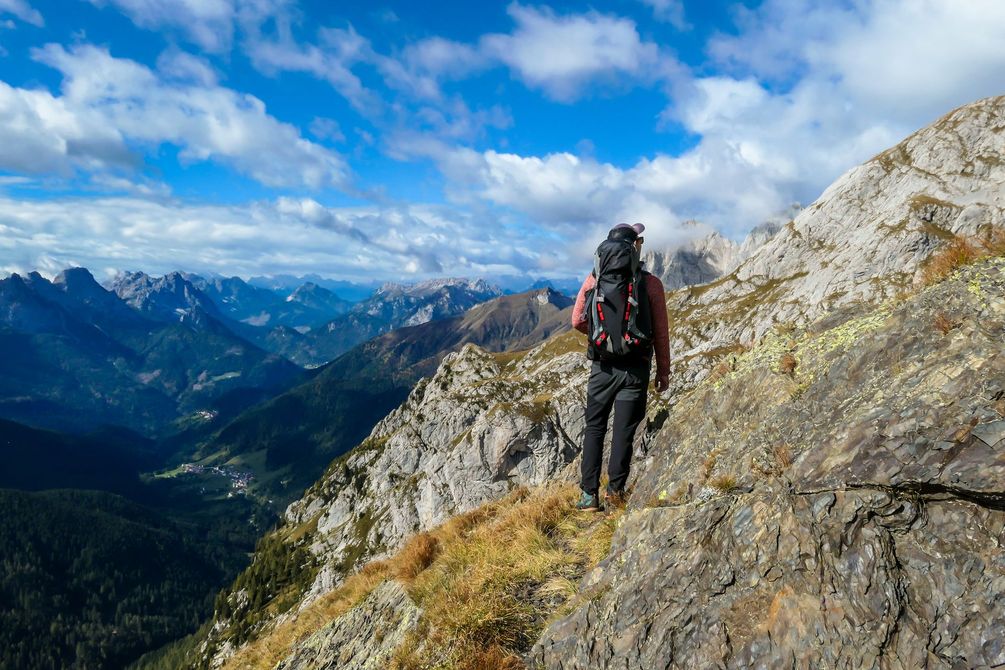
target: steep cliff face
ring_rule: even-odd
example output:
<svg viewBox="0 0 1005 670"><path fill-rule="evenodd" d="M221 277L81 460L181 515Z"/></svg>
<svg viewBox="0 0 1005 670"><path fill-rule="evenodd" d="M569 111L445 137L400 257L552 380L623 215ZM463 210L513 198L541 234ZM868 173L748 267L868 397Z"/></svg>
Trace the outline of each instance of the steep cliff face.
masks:
<svg viewBox="0 0 1005 670"><path fill-rule="evenodd" d="M731 271L737 264L740 245L716 232L689 242L671 251L650 250L644 253L641 260L648 271L660 278L667 290L674 290L685 286L703 284L714 280Z"/></svg>
<svg viewBox="0 0 1005 670"><path fill-rule="evenodd" d="M712 282L728 274L770 240L791 218L780 220L776 218L765 222L753 228L741 243L737 243L714 231L670 250L649 250L644 252L641 259L646 270L660 278L666 290L671 291L686 287ZM794 204L786 213L795 216L801 209Z"/></svg>
<svg viewBox="0 0 1005 670"><path fill-rule="evenodd" d="M995 259L923 292L916 281L926 260L955 235L975 235L1003 223L1005 98L995 98L964 107L844 176L727 276L670 293L673 393L651 405L647 429L638 441L629 509L617 532L611 554L578 585L579 602L548 626L525 660L554 668L764 666L918 667L1005 663L1002 620L1005 459L1005 376L1000 356L1005 314L1003 262ZM336 587L348 572L370 558L391 554L409 535L506 493L512 486L575 478L587 367L579 334L565 333L524 355L489 355L471 346L443 360L440 369L288 511L286 537L314 558L300 604Z"/></svg>

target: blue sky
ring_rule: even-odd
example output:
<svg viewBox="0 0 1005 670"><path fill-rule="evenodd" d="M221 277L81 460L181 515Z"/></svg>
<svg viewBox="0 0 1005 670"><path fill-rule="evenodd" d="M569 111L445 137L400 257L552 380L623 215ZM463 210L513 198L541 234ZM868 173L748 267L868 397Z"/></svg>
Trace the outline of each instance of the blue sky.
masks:
<svg viewBox="0 0 1005 670"><path fill-rule="evenodd" d="M441 275L575 277L588 270L590 252L606 228L619 221L644 221L649 243L666 248L712 229L738 240L747 230L798 203L808 204L841 173L962 103L1005 92L1005 10L1001 2L913 0L695 2L676 0L613 0L591 3L344 3L279 0L0 0L0 273L36 269L51 274L68 265L85 264L102 277L126 268L158 273L175 269L230 274L315 273L336 278L407 280Z"/></svg>

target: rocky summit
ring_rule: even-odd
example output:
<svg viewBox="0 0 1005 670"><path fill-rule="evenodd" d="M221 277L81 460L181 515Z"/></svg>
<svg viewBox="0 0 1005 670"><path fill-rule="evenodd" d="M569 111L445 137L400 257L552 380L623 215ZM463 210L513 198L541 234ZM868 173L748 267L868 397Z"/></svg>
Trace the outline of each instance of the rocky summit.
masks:
<svg viewBox="0 0 1005 670"><path fill-rule="evenodd" d="M713 281L668 293L674 367L671 393L651 401L645 430L638 436L628 505L601 560L581 575L573 571L514 582L512 595L536 616L510 620L523 634L470 637L505 651L503 667L585 668L798 667L934 668L995 667L1005 664L1005 424L1005 263L1000 235L1005 177L1005 98L992 98L959 109L843 176L732 271ZM436 596L394 576L357 593L352 607L293 641L271 636L323 597L340 593L348 578L375 559L394 557L412 536L521 488L577 479L587 366L582 335L565 331L526 353L492 354L470 345L449 356L355 449L332 464L323 478L287 510L284 524L263 542L248 574L220 597L211 633L200 640L195 664L222 666L250 641L259 640L289 668L406 667L383 640L428 652L452 637L416 603L434 604ZM941 276L929 271L948 250L969 249ZM550 526L541 542L553 553L565 550L558 539L569 527ZM441 566L433 551L420 568L446 573L459 564L452 553ZM348 626L389 632L368 642L346 638ZM989 239L981 262L968 239Z"/></svg>

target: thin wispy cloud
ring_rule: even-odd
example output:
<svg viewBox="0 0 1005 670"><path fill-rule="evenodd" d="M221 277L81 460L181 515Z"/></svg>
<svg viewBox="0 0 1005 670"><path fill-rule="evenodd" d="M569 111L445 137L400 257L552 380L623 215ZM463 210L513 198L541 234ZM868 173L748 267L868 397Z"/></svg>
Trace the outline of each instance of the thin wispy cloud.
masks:
<svg viewBox="0 0 1005 670"><path fill-rule="evenodd" d="M30 5L26 0L0 0L0 17L7 15L12 15L20 20L38 27L44 26L45 22L41 13Z"/></svg>

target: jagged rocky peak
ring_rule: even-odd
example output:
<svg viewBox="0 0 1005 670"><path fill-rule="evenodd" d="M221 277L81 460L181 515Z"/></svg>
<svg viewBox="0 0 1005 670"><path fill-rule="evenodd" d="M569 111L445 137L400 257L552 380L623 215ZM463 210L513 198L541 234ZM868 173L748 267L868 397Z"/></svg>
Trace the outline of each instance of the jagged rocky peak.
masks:
<svg viewBox="0 0 1005 670"><path fill-rule="evenodd" d="M493 297L503 295L501 290L482 279L450 278L437 278L409 284L387 282L378 289L376 294L387 296L403 295L421 297L440 292L446 289L458 289L478 295Z"/></svg>
<svg viewBox="0 0 1005 670"><path fill-rule="evenodd" d="M83 291L92 292L101 291L102 293L106 292L95 279L91 272L87 269L83 267L71 267L63 270L56 275L52 281L53 284L64 286L67 291Z"/></svg>
<svg viewBox="0 0 1005 670"><path fill-rule="evenodd" d="M306 282L295 289L290 295L285 298L286 302L292 302L301 304L307 307L319 309L329 309L333 307L346 304L336 293L325 288L313 282Z"/></svg>
<svg viewBox="0 0 1005 670"><path fill-rule="evenodd" d="M2 298L4 306L9 308L35 296L25 279L19 274L15 272L0 281L0 298Z"/></svg>
<svg viewBox="0 0 1005 670"><path fill-rule="evenodd" d="M686 286L705 283L716 279L733 268L739 245L715 231L704 236L693 239L670 250L649 250L643 253L642 262L647 270L661 279L666 290L672 290Z"/></svg>
<svg viewBox="0 0 1005 670"><path fill-rule="evenodd" d="M386 283L370 298L354 307L352 312L382 319L389 328L422 324L429 321L459 314L480 303L504 295L500 289L481 279L446 278L429 280L411 284Z"/></svg>
<svg viewBox="0 0 1005 670"><path fill-rule="evenodd" d="M180 272L176 271L160 277L152 277L140 271L133 272L124 271L114 277L110 285L111 290L130 306L146 315L162 321L178 320L191 310L197 309L210 315L217 315L218 311L212 300L200 290Z"/></svg>
<svg viewBox="0 0 1005 670"><path fill-rule="evenodd" d="M790 218L785 218L789 214L799 211L799 205L793 205L785 213L760 224L750 231L741 244L737 243L714 230L708 231L707 227L697 222L691 222L690 226L696 231L707 231L702 235L694 237L683 243L666 250L652 249L643 252L642 260L646 269L660 278L666 290L673 290L688 286L711 282L730 272L776 234Z"/></svg>
<svg viewBox="0 0 1005 670"><path fill-rule="evenodd" d="M794 204L789 210L791 217L785 218L779 217L763 222L751 230L740 245L736 255L735 261L737 265L747 259L779 232L787 222L792 220L802 208Z"/></svg>

